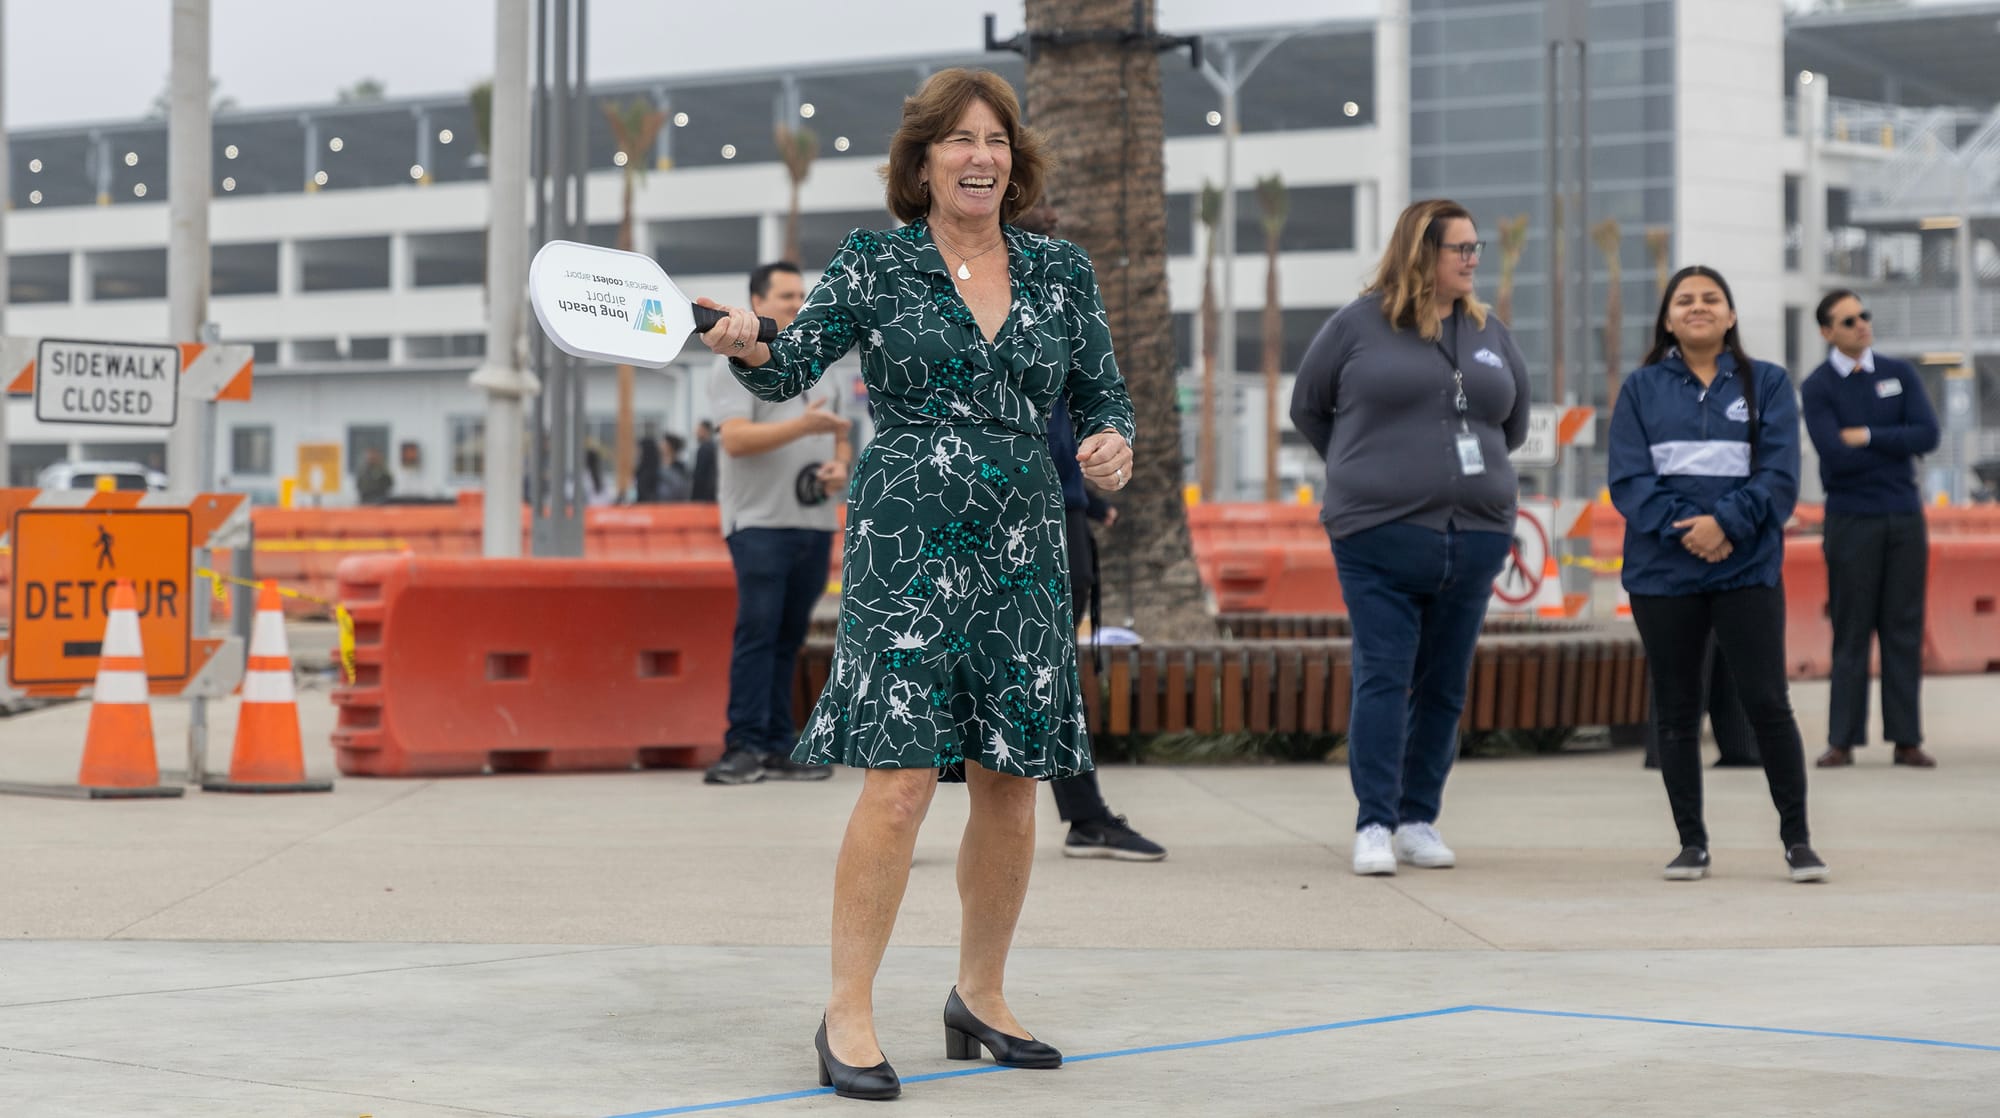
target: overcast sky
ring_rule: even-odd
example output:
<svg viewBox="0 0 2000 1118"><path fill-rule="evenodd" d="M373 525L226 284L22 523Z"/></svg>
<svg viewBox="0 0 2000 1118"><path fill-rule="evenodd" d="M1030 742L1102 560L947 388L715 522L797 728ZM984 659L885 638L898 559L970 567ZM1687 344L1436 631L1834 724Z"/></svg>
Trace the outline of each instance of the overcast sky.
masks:
<svg viewBox="0 0 2000 1118"><path fill-rule="evenodd" d="M391 97L458 92L492 72L493 0L211 0L212 68L222 91L245 108L317 104L365 76L383 80ZM982 14L996 13L1003 37L1019 29L1023 4L1015 0L592 0L591 69L597 79L664 75L982 49ZM5 3L5 119L12 128L141 117L164 86L169 68L170 0L0 0ZM1175 33L1375 14L1378 0L1157 0L1162 28ZM739 13L718 26L717 13Z"/></svg>

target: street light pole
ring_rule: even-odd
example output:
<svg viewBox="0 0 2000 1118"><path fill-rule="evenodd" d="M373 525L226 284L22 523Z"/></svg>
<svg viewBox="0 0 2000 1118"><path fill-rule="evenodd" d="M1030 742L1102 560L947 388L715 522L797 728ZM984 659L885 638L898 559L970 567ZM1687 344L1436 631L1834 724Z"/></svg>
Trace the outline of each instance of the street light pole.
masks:
<svg viewBox="0 0 2000 1118"><path fill-rule="evenodd" d="M172 8L168 182L170 209L168 260L168 342L214 341L204 334L210 290L209 185L212 164L209 0L174 0ZM167 462L169 489L177 501L188 502L209 487L214 404L207 401L190 401L168 433ZM187 781L199 785L205 777L208 725L205 699L194 697L189 705ZM197 638L208 636L210 613L206 580L198 580L191 597L201 605L191 610L191 632ZM206 567L208 552L197 548L194 562Z"/></svg>
<svg viewBox="0 0 2000 1118"><path fill-rule="evenodd" d="M496 53L492 94L489 165L489 244L487 266L488 327L484 361L469 380L488 394L483 446L482 556L519 557L522 537L523 398L539 392L539 380L521 364L527 276L530 16L528 0L496 0Z"/></svg>

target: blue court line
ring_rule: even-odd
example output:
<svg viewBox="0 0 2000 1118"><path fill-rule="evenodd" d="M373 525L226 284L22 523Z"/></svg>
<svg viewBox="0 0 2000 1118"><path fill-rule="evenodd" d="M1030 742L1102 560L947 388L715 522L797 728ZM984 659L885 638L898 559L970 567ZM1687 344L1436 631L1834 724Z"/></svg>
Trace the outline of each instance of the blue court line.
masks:
<svg viewBox="0 0 2000 1118"><path fill-rule="evenodd" d="M1729 1024L1626 1015L1603 1014L1470 1004L1435 1010L1357 1019L1210 1039L1141 1047L1064 1057L1067 1064L1158 1053L1223 1046L1397 1022L1472 1013L1483 1013L1654 1025L1922 1046L1959 1050L2000 1053L2000 1046L1885 1035ZM738 1108L833 1094L830 1087L803 1090L616 1115L611 1118L656 1118ZM1012 1070L991 1063L975 1067L908 1077L901 1082L912 1084L982 1075Z"/></svg>

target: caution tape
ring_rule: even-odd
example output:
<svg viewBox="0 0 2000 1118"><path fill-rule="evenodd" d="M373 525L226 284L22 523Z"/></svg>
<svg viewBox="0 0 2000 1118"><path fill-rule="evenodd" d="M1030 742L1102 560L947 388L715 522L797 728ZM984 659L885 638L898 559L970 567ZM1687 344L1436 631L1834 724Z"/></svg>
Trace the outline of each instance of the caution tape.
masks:
<svg viewBox="0 0 2000 1118"><path fill-rule="evenodd" d="M1576 557L1564 556L1559 560L1563 566L1574 566L1597 572L1617 572L1622 570L1622 556L1609 559L1599 559L1587 556Z"/></svg>
<svg viewBox="0 0 2000 1118"><path fill-rule="evenodd" d="M348 683L354 684L356 676L356 644L355 625L352 615L340 604L279 585L274 585L274 589L282 596L331 608L334 612L338 627L339 650L344 674ZM215 599L227 601L224 585L233 585L252 590L262 590L263 583L241 579L206 568L198 568L195 575L210 579Z"/></svg>
<svg viewBox="0 0 2000 1118"><path fill-rule="evenodd" d="M281 553L288 552L392 551L408 550L409 546L407 540L391 538L359 538L353 539L310 538L302 539L261 540L254 542L253 547L256 551Z"/></svg>

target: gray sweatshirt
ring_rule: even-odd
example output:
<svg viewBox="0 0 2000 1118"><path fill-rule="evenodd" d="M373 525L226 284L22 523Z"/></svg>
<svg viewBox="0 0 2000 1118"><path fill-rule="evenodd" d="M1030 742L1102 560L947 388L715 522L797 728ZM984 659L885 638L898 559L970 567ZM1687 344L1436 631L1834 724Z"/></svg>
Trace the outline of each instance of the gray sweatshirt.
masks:
<svg viewBox="0 0 2000 1118"><path fill-rule="evenodd" d="M1384 317L1379 294L1361 296L1330 317L1308 349L1297 374L1290 411L1294 426L1326 461L1326 486L1321 518L1335 539L1398 520L1441 531L1447 527L1513 533L1518 478L1507 454L1525 441L1530 403L1525 361L1506 327L1490 312L1482 329L1461 312L1439 342L1425 340L1414 330L1395 329ZM1467 475L1457 445L1461 417L1455 404L1454 367L1462 376L1466 398L1465 430L1477 439L1484 472ZM1455 363L1440 346L1454 341Z"/></svg>

